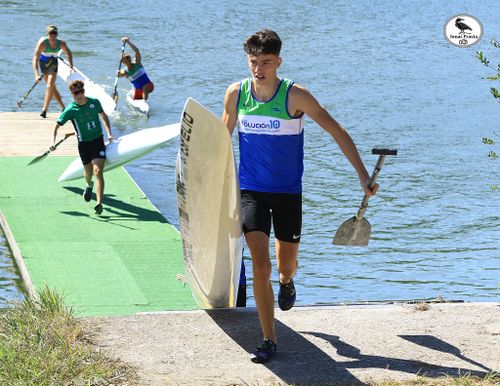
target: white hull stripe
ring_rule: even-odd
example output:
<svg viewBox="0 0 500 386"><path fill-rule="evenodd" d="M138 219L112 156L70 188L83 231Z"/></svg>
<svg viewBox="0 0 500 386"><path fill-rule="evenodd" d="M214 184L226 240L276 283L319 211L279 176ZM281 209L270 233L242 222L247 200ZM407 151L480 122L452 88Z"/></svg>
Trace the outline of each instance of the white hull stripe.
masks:
<svg viewBox="0 0 500 386"><path fill-rule="evenodd" d="M51 57L55 57L60 56L58 55L62 52L60 51L56 52L41 52L41 54L39 55L44 56L49 58Z"/></svg>
<svg viewBox="0 0 500 386"><path fill-rule="evenodd" d="M256 134L279 135L296 135L301 134L304 128L304 118L302 117L298 119L289 120L276 118L250 115L238 115L239 133Z"/></svg>
<svg viewBox="0 0 500 386"><path fill-rule="evenodd" d="M133 81L137 79L141 76L145 74L145 70L144 67L141 67L138 71L131 75L129 77L130 80Z"/></svg>

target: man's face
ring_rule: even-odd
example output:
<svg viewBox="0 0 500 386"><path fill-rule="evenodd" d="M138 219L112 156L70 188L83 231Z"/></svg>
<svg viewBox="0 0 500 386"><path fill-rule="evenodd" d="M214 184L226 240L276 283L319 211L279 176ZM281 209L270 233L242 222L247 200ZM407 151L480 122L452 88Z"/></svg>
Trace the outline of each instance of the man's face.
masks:
<svg viewBox="0 0 500 386"><path fill-rule="evenodd" d="M57 39L58 33L54 31L53 32L47 33L47 35L50 41L56 41Z"/></svg>
<svg viewBox="0 0 500 386"><path fill-rule="evenodd" d="M74 100L78 103L83 102L85 98L85 92L83 87L75 86L69 89L72 95Z"/></svg>
<svg viewBox="0 0 500 386"><path fill-rule="evenodd" d="M249 65L250 70L256 82L264 82L276 79L277 68L278 69L281 63L281 59L279 56L272 54L260 54L256 55L252 54L248 54L247 57Z"/></svg>

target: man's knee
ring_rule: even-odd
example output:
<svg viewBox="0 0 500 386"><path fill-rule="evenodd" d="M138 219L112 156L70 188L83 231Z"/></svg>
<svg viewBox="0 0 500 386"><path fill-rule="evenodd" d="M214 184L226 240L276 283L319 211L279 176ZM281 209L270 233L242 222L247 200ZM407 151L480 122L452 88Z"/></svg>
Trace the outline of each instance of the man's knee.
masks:
<svg viewBox="0 0 500 386"><path fill-rule="evenodd" d="M254 259L253 262L253 268L254 280L256 279L265 280L269 280L271 276L272 270L272 265L270 260L268 259Z"/></svg>
<svg viewBox="0 0 500 386"><path fill-rule="evenodd" d="M55 90L55 78L53 81L49 80L46 85L47 89L54 90Z"/></svg>
<svg viewBox="0 0 500 386"><path fill-rule="evenodd" d="M94 163L93 169L95 177L101 177L103 173L103 168L104 168L102 164L100 163Z"/></svg>

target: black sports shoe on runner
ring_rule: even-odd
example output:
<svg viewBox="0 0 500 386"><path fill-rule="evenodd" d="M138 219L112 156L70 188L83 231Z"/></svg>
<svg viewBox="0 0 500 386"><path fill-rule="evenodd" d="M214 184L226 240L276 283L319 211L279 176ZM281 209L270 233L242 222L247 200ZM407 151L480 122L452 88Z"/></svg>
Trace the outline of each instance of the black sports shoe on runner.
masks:
<svg viewBox="0 0 500 386"><path fill-rule="evenodd" d="M46 118L46 115L47 113L44 109L40 114L40 115L42 118Z"/></svg>
<svg viewBox="0 0 500 386"><path fill-rule="evenodd" d="M280 284L278 296L278 303L281 310L285 311L290 310L293 306L295 302L296 298L296 291L294 285L293 278L289 283L285 284Z"/></svg>
<svg viewBox="0 0 500 386"><path fill-rule="evenodd" d="M89 202L91 199L92 195L93 183L91 187L87 186L83 194L83 197L86 202Z"/></svg>
<svg viewBox="0 0 500 386"><path fill-rule="evenodd" d="M271 339L267 338L263 342L257 349L254 353L251 354L251 361L255 363L265 363L275 354L277 350L277 346Z"/></svg>
<svg viewBox="0 0 500 386"><path fill-rule="evenodd" d="M102 204L97 204L94 208L96 214L99 215L102 213L103 209L103 208Z"/></svg>

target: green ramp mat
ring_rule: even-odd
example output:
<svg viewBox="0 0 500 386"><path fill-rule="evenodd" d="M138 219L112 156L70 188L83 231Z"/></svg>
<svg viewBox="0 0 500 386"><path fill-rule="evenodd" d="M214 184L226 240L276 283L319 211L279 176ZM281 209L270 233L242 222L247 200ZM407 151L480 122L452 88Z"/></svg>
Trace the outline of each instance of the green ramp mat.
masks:
<svg viewBox="0 0 500 386"><path fill-rule="evenodd" d="M184 274L181 239L179 233L155 208L123 168L117 168L105 174L105 187L104 210L101 216L94 215L95 191L91 202L84 202L82 195L85 184L83 179L60 183L56 180L74 157L50 157L34 165L26 166L33 157L0 157L0 206L20 250L32 281L37 290L41 290L45 285L64 294L66 304L74 309L76 316L130 315L139 312L148 312L170 310L192 310L198 308L192 297L190 288L177 279L177 274Z"/></svg>

